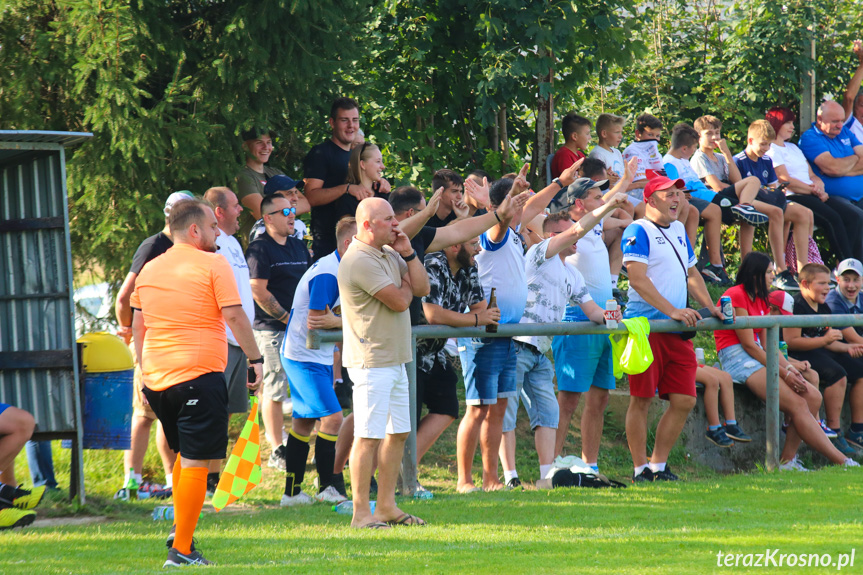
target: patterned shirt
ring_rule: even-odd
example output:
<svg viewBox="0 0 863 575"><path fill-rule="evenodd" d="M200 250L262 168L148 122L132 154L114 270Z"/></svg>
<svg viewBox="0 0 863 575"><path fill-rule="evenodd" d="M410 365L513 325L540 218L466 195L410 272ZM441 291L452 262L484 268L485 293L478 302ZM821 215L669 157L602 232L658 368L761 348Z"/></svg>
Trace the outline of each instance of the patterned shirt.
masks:
<svg viewBox="0 0 863 575"><path fill-rule="evenodd" d="M582 276L574 266L566 266L558 255L546 259L546 254L550 239L546 239L528 250L525 266L528 284L528 295L525 311L519 323L536 323L559 322L563 320L567 304L580 305L592 300ZM518 336L513 339L532 345L543 354L551 348L552 336Z"/></svg>
<svg viewBox="0 0 863 575"><path fill-rule="evenodd" d="M422 302L435 304L450 311L463 312L471 306L485 300L476 265L460 269L453 278L445 253L441 251L425 255L424 264L429 277L430 291L428 295L422 298ZM417 368L428 374L436 362L443 365L447 358L443 350L447 339L419 339L417 343ZM428 324L423 313L419 324Z"/></svg>

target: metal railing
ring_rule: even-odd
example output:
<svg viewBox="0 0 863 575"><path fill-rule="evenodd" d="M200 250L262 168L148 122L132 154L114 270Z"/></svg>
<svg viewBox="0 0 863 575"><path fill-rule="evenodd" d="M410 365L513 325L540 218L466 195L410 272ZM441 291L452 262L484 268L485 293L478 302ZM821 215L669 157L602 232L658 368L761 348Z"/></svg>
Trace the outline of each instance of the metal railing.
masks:
<svg viewBox="0 0 863 575"><path fill-rule="evenodd" d="M649 322L651 332L711 331L733 329L765 329L766 337L764 343L767 358L766 417L766 469L772 471L778 467L780 451L779 368L779 328L836 327L863 326L863 315L843 315L765 316L747 316L736 318L733 324L727 325L714 318L705 319L698 322L694 328L673 320L654 320ZM439 325L413 326L411 338L412 357L416 358L416 343L417 339L438 338L513 337L522 335L541 336L628 333L623 325L613 330L591 322L559 322L549 323L500 324L497 333L487 333L483 327L473 328L461 328ZM417 485L416 440L416 363L413 361L405 366L410 383L411 432L406 444L402 465L401 484L402 493L413 494ZM320 343L342 341L342 330L309 330L306 347L318 350Z"/></svg>

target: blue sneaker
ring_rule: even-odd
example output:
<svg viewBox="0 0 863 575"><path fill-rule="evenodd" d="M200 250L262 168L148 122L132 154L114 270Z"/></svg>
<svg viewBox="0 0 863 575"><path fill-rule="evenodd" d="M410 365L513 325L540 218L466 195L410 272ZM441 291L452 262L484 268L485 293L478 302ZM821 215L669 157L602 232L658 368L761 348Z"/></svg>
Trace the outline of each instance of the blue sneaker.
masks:
<svg viewBox="0 0 863 575"><path fill-rule="evenodd" d="M736 442L747 443L752 441L751 437L742 430L739 425L735 424L730 425L726 423L725 428L725 432L727 436Z"/></svg>
<svg viewBox="0 0 863 575"><path fill-rule="evenodd" d="M839 432L836 438L830 440L833 444L841 453L847 457L850 457L859 455L858 451L854 447L850 446L841 432Z"/></svg>
<svg viewBox="0 0 863 575"><path fill-rule="evenodd" d="M845 434L845 438L847 442L853 446L863 449L863 432L855 432L849 429Z"/></svg>
<svg viewBox="0 0 863 575"><path fill-rule="evenodd" d="M734 443L727 435L725 430L722 426L714 430L708 429L705 435L708 440L720 447L726 448L731 447Z"/></svg>
<svg viewBox="0 0 863 575"><path fill-rule="evenodd" d="M832 440L838 437L838 434L834 430L827 426L825 420L819 420L820 425L826 436Z"/></svg>

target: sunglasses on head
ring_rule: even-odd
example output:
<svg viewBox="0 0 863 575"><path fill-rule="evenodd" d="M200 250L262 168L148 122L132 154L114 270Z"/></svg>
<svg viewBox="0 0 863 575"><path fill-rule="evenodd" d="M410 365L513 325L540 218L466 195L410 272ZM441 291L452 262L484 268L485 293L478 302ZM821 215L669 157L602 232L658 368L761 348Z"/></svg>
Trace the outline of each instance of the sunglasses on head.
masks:
<svg viewBox="0 0 863 575"><path fill-rule="evenodd" d="M292 214L296 215L296 209L295 207L291 207L289 208L285 208L268 213L267 215L273 215L279 213L281 213L286 217Z"/></svg>

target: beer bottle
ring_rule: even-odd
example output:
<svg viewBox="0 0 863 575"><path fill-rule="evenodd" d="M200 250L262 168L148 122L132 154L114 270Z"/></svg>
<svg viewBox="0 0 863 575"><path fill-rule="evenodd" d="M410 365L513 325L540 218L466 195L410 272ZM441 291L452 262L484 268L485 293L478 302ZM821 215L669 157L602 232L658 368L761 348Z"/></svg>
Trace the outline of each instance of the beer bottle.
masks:
<svg viewBox="0 0 863 575"><path fill-rule="evenodd" d="M489 309L493 309L498 307L496 301L496 293L495 295L496 288L492 287L487 308ZM486 327L486 333L497 333L498 329L498 325L494 324L487 324Z"/></svg>

